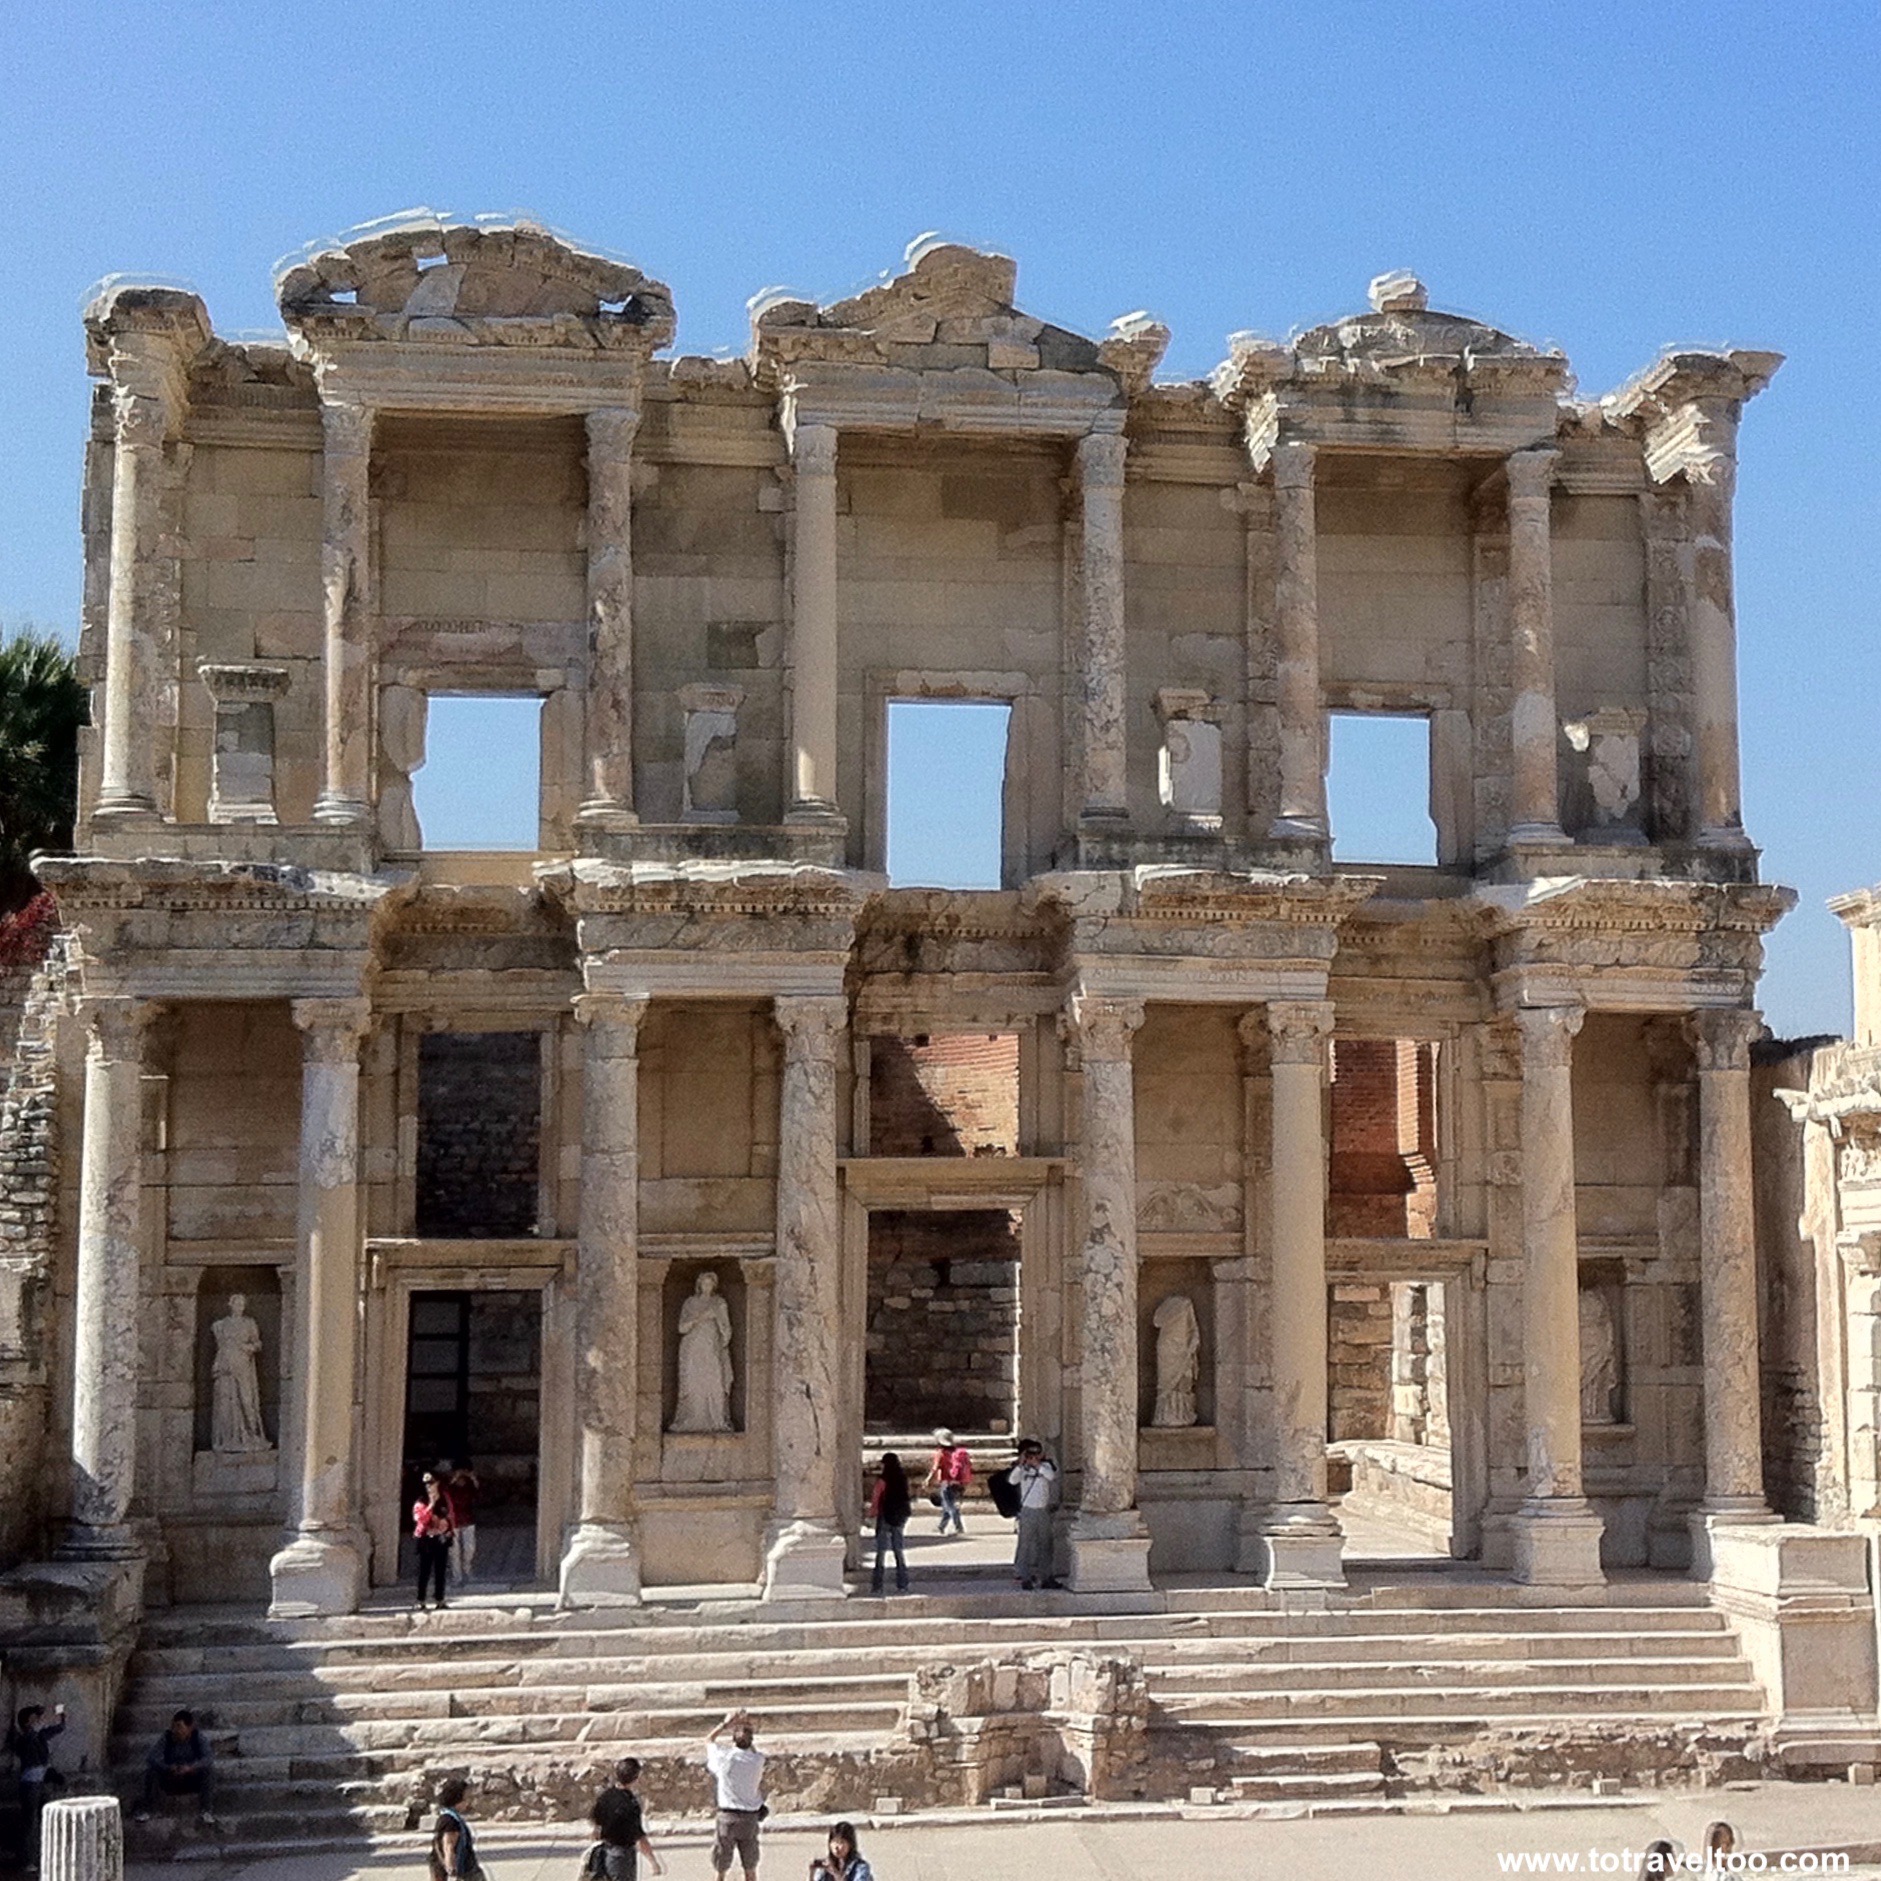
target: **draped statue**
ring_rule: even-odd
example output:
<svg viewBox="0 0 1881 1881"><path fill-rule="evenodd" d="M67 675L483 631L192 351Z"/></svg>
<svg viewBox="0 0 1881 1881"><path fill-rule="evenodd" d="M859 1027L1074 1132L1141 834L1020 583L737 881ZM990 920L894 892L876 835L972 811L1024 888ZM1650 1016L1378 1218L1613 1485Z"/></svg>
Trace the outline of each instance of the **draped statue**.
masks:
<svg viewBox="0 0 1881 1881"><path fill-rule="evenodd" d="M1155 1310L1153 1322L1156 1329L1155 1356L1156 1389L1152 1425L1159 1428L1183 1428L1195 1425L1198 1419L1197 1388L1199 1373L1200 1331L1193 1303L1187 1296L1177 1294L1164 1299Z"/></svg>
<svg viewBox="0 0 1881 1881"><path fill-rule="evenodd" d="M246 1454L271 1450L261 1413L258 1365L263 1340L257 1322L247 1314L245 1295L232 1295L227 1315L211 1324L215 1348L212 1366L211 1441L213 1451L225 1454Z"/></svg>
<svg viewBox="0 0 1881 1881"><path fill-rule="evenodd" d="M1583 1425L1610 1425L1616 1422L1613 1401L1619 1382L1618 1346L1611 1308L1606 1294L1594 1289L1583 1289L1579 1295L1581 1414Z"/></svg>
<svg viewBox="0 0 1881 1881"><path fill-rule="evenodd" d="M710 1270L700 1273L693 1293L683 1302L678 1319L678 1387L676 1409L668 1430L677 1433L729 1433L733 1428L730 1406L733 1381L731 1316L727 1302L718 1292L718 1275Z"/></svg>

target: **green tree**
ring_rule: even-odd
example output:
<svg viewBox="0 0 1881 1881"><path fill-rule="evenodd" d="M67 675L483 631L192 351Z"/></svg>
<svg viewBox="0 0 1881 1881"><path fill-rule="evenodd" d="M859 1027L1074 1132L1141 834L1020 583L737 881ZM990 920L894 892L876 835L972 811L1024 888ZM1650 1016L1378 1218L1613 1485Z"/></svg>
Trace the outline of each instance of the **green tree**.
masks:
<svg viewBox="0 0 1881 1881"><path fill-rule="evenodd" d="M69 850L73 837L78 777L78 733L88 716L88 693L78 678L75 657L51 635L28 626L0 639L0 915L21 908L39 891L27 863L34 852Z"/></svg>

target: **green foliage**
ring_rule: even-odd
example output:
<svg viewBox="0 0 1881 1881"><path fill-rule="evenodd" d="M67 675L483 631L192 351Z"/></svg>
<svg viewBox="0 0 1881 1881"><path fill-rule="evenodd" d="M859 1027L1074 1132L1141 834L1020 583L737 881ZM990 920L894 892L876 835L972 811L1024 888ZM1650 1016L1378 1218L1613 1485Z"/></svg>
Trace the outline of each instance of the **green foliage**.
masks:
<svg viewBox="0 0 1881 1881"><path fill-rule="evenodd" d="M78 781L78 733L88 716L88 694L78 678L75 657L51 635L28 627L0 639L0 914L23 907L38 891L27 862L34 852L68 850L72 844Z"/></svg>

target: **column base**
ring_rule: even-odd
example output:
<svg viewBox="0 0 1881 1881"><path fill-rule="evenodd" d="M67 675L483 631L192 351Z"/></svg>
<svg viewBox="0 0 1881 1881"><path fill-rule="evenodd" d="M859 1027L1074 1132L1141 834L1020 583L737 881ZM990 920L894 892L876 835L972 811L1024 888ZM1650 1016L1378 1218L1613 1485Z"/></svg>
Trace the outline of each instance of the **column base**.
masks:
<svg viewBox="0 0 1881 1881"><path fill-rule="evenodd" d="M640 820L636 812L629 806L616 800L596 799L582 803L577 810L575 821L578 829L610 832L631 830L638 827Z"/></svg>
<svg viewBox="0 0 1881 1881"><path fill-rule="evenodd" d="M316 801L311 820L316 824L330 827L364 829L370 824L370 810L364 801L321 793Z"/></svg>
<svg viewBox="0 0 1881 1881"><path fill-rule="evenodd" d="M269 1613L273 1618L292 1618L357 1612L364 1592L366 1553L363 1537L353 1531L325 1530L299 1533L269 1562L272 1591Z"/></svg>
<svg viewBox="0 0 1881 1881"><path fill-rule="evenodd" d="M1310 842L1323 843L1328 841L1328 831L1324 818L1282 815L1276 817L1269 826L1266 840L1280 842Z"/></svg>
<svg viewBox="0 0 1881 1881"><path fill-rule="evenodd" d="M1690 1578L1709 1581L1717 1576L1720 1547L1734 1531L1749 1528L1768 1528L1778 1525L1779 1519L1759 1496L1709 1498L1688 1516L1691 1545Z"/></svg>
<svg viewBox="0 0 1881 1881"><path fill-rule="evenodd" d="M785 811L784 824L786 828L803 828L847 832L847 820L836 804L825 799L807 798L794 800Z"/></svg>
<svg viewBox="0 0 1881 1881"><path fill-rule="evenodd" d="M1139 1511L1128 1510L1111 1516L1081 1512L1073 1520L1068 1537L1069 1570L1066 1584L1074 1594L1092 1594L1152 1591L1148 1565L1151 1543Z"/></svg>
<svg viewBox="0 0 1881 1881"><path fill-rule="evenodd" d="M1560 1588L1594 1588L1606 1584L1599 1556L1605 1521L1581 1498L1562 1498L1524 1503L1508 1524L1513 1538L1513 1577L1522 1584Z"/></svg>
<svg viewBox="0 0 1881 1881"><path fill-rule="evenodd" d="M558 1604L562 1609L638 1605L642 1597L637 1553L630 1529L625 1523L593 1523L579 1524L567 1543L560 1566Z"/></svg>
<svg viewBox="0 0 1881 1881"><path fill-rule="evenodd" d="M1700 829L1695 841L1695 847L1741 855L1755 854L1755 847L1740 824Z"/></svg>
<svg viewBox="0 0 1881 1881"><path fill-rule="evenodd" d="M128 1523L94 1524L73 1522L57 1548L55 1558L63 1561L116 1563L144 1559L144 1552L134 1528Z"/></svg>
<svg viewBox="0 0 1881 1881"><path fill-rule="evenodd" d="M1266 1588L1311 1590L1340 1588L1346 1585L1342 1559L1343 1533L1336 1519L1323 1503L1276 1504L1261 1515L1251 1533L1251 1569Z"/></svg>
<svg viewBox="0 0 1881 1881"><path fill-rule="evenodd" d="M796 1521L774 1525L768 1537L761 1598L765 1601L796 1601L846 1598L848 1592L845 1577L846 1540L833 1523Z"/></svg>
<svg viewBox="0 0 1881 1881"><path fill-rule="evenodd" d="M1556 823L1524 823L1513 826L1508 834L1507 841L1510 847L1540 847L1549 848L1569 846L1569 839L1563 829Z"/></svg>

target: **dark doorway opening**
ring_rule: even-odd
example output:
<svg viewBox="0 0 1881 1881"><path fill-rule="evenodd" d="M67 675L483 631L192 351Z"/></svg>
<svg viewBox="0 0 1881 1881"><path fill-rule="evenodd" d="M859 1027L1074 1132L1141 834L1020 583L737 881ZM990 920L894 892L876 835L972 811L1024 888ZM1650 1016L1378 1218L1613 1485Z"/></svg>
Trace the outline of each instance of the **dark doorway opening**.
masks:
<svg viewBox="0 0 1881 1881"><path fill-rule="evenodd" d="M536 1232L539 1210L542 1069L540 1034L522 1032L426 1033L419 1046L416 1233L424 1237L458 1238L524 1237Z"/></svg>
<svg viewBox="0 0 1881 1881"><path fill-rule="evenodd" d="M418 1494L422 1472L446 1460L471 1469L477 1477L475 1555L467 1589L529 1585L535 1580L541 1385L541 1295L533 1290L419 1292L412 1295L407 1360L404 1438L406 1514ZM410 1522L402 1522L401 1573L412 1573ZM462 1582L461 1563L453 1561L453 1579Z"/></svg>

